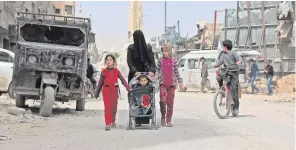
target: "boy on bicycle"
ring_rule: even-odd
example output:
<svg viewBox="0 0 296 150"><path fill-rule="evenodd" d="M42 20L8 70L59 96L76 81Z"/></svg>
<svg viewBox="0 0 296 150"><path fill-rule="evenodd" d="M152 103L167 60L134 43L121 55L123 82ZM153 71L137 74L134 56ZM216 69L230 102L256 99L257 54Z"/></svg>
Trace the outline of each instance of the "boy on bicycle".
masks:
<svg viewBox="0 0 296 150"><path fill-rule="evenodd" d="M215 67L213 68L219 67L224 64L225 67L227 68L231 67L232 68L228 70L238 70L236 71L229 71L226 76L229 76L230 78L230 82L227 84L229 84L231 89L231 93L234 103L233 107L234 111L234 113L238 114L239 112L239 102L238 89L239 77L238 66L242 61L241 62L241 57L234 51L230 50L232 49L232 43L230 40L226 40L222 42L224 55L220 59L216 64L211 67Z"/></svg>

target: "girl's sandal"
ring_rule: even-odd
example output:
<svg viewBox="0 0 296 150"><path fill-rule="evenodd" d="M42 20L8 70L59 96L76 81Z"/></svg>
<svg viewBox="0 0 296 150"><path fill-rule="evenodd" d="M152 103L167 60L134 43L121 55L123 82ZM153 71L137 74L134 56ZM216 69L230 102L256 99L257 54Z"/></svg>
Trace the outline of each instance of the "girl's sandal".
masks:
<svg viewBox="0 0 296 150"><path fill-rule="evenodd" d="M173 127L172 123L167 123L167 127Z"/></svg>
<svg viewBox="0 0 296 150"><path fill-rule="evenodd" d="M111 126L109 125L105 127L106 132L107 131L111 130Z"/></svg>

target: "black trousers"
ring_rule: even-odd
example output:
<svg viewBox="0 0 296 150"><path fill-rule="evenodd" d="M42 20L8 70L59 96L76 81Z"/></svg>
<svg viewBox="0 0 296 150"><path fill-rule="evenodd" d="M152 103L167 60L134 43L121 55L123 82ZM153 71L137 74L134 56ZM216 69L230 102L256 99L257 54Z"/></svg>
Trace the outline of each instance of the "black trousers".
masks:
<svg viewBox="0 0 296 150"><path fill-rule="evenodd" d="M230 87L231 93L234 103L233 108L235 109L237 108L238 110L239 106L239 100L238 91L239 77L239 73L237 72L230 72L226 74L226 78L225 76L227 82Z"/></svg>
<svg viewBox="0 0 296 150"><path fill-rule="evenodd" d="M97 83L95 79L92 77L90 78L89 78L93 85L93 88L95 91L96 87L96 83Z"/></svg>
<svg viewBox="0 0 296 150"><path fill-rule="evenodd" d="M223 85L223 78L220 74L219 76L221 77L218 77L217 81L219 85L219 88L220 90Z"/></svg>

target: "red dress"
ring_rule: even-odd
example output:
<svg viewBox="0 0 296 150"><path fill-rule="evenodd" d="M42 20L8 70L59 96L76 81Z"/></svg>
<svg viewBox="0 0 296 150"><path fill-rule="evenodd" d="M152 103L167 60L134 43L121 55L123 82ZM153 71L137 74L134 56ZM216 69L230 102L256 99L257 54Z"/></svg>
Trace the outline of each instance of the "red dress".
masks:
<svg viewBox="0 0 296 150"><path fill-rule="evenodd" d="M106 125L110 125L115 122L116 114L117 110L118 96L118 88L119 90L118 78L120 79L128 91L130 89L126 81L123 77L120 72L117 68L106 68L105 70L104 68L101 74L100 80L98 84L98 88L97 92L99 93L101 90L102 89L104 105L105 109L105 121Z"/></svg>

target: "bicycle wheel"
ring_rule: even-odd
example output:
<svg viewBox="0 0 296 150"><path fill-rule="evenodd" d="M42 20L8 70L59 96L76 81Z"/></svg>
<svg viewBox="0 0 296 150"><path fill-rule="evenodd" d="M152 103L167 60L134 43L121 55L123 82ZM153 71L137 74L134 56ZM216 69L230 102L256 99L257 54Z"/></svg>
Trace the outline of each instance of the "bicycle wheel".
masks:
<svg viewBox="0 0 296 150"><path fill-rule="evenodd" d="M225 96L225 92L221 90L219 90L215 95L213 101L213 107L216 114L220 119L224 119L228 118L228 117L230 113L230 109L229 105L226 104L227 100ZM221 106L221 110L219 109ZM225 112L222 112L223 111Z"/></svg>

